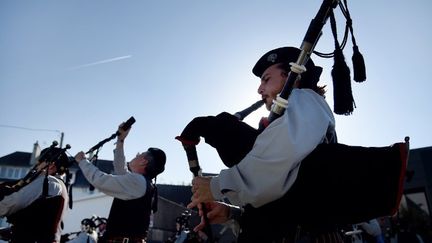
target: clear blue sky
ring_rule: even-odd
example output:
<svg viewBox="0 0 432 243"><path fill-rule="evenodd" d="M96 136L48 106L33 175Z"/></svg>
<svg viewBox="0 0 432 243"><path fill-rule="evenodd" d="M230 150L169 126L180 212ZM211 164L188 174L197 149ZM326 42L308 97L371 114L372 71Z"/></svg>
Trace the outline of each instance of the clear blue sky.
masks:
<svg viewBox="0 0 432 243"><path fill-rule="evenodd" d="M0 7L0 157L18 151L30 152L36 140L43 147L49 146L53 140L60 140L60 132L64 133L64 143L72 146L69 152L73 155L82 150L87 150L116 131L118 125L133 115L137 119L126 142L126 156L128 160L151 145L166 150L168 159L165 173L159 177L158 183L189 184L192 177L187 165L186 156L179 142L174 139L194 117L212 115L225 111L233 113L246 107L260 98L257 92L258 80L250 71L259 57L270 49L289 45L299 47L310 21L315 15L322 1L227 1L90 1L86 0L58 1L2 0ZM428 0L398 1L383 0L379 1L348 1L357 42L366 61L367 82L352 84L354 96L357 107L351 116L337 116L337 129L340 142L353 145L370 146L386 146L410 136L412 148L431 146L432 63L430 59L432 38L432 2ZM202 142L197 147L201 166L205 172L218 173L224 166L213 148ZM331 61L313 56L315 63L325 68L319 84L328 85L327 100L332 108ZM333 46L329 25L326 25L316 51L331 51ZM99 158L112 159L113 140L102 147ZM262 108L244 121L255 126L261 116L269 114ZM348 65L351 66L351 39L344 52ZM343 36L344 20L338 16L339 37Z"/></svg>

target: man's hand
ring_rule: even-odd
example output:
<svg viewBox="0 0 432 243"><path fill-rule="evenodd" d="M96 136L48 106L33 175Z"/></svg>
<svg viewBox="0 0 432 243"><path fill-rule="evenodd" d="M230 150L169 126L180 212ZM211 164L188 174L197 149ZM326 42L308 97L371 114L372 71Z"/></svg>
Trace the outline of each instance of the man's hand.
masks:
<svg viewBox="0 0 432 243"><path fill-rule="evenodd" d="M192 181L192 189L193 195L191 199L191 203L186 206L189 208L193 208L197 206L201 203L214 201L215 200L213 197L210 187L210 183L211 177L203 177L197 176L199 177L195 177Z"/></svg>
<svg viewBox="0 0 432 243"><path fill-rule="evenodd" d="M75 160L78 164L81 160L86 159L85 154L83 151L78 152L75 156Z"/></svg>
<svg viewBox="0 0 432 243"><path fill-rule="evenodd" d="M213 201L211 202L205 203L205 206L207 211L207 215L206 215L208 219L210 224L219 224L224 223L229 220L230 207L229 209L230 206L222 202ZM194 229L195 233L204 229L205 225L204 217L201 204L199 204L198 206L199 212L200 217L201 215L201 221Z"/></svg>
<svg viewBox="0 0 432 243"><path fill-rule="evenodd" d="M131 128L130 128L126 130L125 130L122 128L125 123L124 122L120 124L117 132L118 132L119 135L117 137L117 141L124 142L124 141L128 134Z"/></svg>

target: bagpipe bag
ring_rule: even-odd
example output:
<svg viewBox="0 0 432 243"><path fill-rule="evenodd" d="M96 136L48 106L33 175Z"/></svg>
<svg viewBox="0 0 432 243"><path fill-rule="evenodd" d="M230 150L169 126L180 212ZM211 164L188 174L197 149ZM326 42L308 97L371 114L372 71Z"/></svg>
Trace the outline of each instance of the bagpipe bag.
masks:
<svg viewBox="0 0 432 243"><path fill-rule="evenodd" d="M320 221L324 223L339 224L350 224L357 223L377 217L391 215L397 211L401 198L408 153L407 143L401 142L390 146L376 147L351 146L338 143L334 144L321 144L302 161L296 181L287 193L281 198L258 208L247 205L243 219L258 222L258 218L264 218L277 215L287 221L304 223ZM259 132L258 130L239 120L229 113L224 112L216 116L197 117L190 122L183 131L180 137L184 140L197 144L202 136L207 143L216 149L223 162L227 167L231 167L238 163L251 149ZM261 230L264 225L260 224Z"/></svg>

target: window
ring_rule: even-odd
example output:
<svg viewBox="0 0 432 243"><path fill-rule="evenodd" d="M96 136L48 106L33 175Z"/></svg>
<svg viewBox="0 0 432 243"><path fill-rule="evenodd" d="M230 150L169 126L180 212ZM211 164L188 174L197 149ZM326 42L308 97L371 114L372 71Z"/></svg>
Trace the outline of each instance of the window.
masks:
<svg viewBox="0 0 432 243"><path fill-rule="evenodd" d="M13 178L13 168L7 167L6 170L7 170L7 174L6 178L11 179Z"/></svg>
<svg viewBox="0 0 432 243"><path fill-rule="evenodd" d="M13 179L20 179L20 170L21 172L20 168L13 168Z"/></svg>
<svg viewBox="0 0 432 243"><path fill-rule="evenodd" d="M11 167L1 167L0 170L0 176L1 178L10 179L19 179L23 178L28 170L27 168Z"/></svg>
<svg viewBox="0 0 432 243"><path fill-rule="evenodd" d="M20 176L18 177L22 178L26 176L30 169L25 168L21 168L20 171Z"/></svg>
<svg viewBox="0 0 432 243"><path fill-rule="evenodd" d="M6 167L0 167L0 178L5 178L6 176Z"/></svg>

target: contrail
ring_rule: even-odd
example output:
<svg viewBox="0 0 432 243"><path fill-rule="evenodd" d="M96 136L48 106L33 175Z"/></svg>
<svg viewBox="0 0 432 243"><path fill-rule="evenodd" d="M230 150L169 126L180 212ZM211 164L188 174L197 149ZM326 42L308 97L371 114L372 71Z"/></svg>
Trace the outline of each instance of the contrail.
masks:
<svg viewBox="0 0 432 243"><path fill-rule="evenodd" d="M107 59L91 63L81 65L73 67L68 68L68 70L74 70L86 67L102 64L112 62L121 60L133 57L130 55L125 55L127 56L123 56Z"/></svg>

